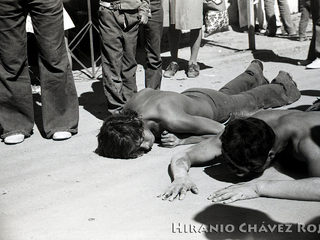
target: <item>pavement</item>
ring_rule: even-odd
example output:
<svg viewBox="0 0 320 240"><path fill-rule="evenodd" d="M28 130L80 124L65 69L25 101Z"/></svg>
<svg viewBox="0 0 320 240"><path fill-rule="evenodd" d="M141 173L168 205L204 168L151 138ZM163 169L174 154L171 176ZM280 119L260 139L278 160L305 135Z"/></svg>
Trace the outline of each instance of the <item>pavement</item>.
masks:
<svg viewBox="0 0 320 240"><path fill-rule="evenodd" d="M53 141L42 137L39 116L32 136L19 145L0 145L0 240L127 240L173 240L232 239L259 240L280 239L301 240L320 239L320 202L259 198L227 204L215 204L206 199L212 192L238 181L222 164L195 167L190 170L190 176L198 186L199 194L188 193L184 200L164 201L157 197L170 185L171 181L168 171L171 155L190 146L181 146L169 149L155 145L150 153L133 160L110 159L101 157L93 153L97 145L96 137L104 119L108 114L100 80L101 69L98 69L97 79L91 79L84 71L78 70L73 71L79 97L80 109L79 133L66 141ZM259 59L263 62L265 75L270 81L282 70L290 72L303 95L297 102L279 109L307 109L320 95L320 69L308 70L298 63L307 57L309 41L300 42L294 37L281 36L272 38L256 34L256 50L248 50L248 33L231 31L215 34L203 40L198 59L201 69L199 78L187 79L185 72L190 52L187 44L182 44L179 54L181 70L172 78L163 78L161 89L180 92L191 87L202 87L218 89L236 76L244 71L253 59ZM275 168L268 168L260 178L265 179L294 179L293 175L280 171ZM143 66L139 64L137 72L137 83L139 90L144 88L144 73ZM162 55L165 68L169 62L170 55L164 38ZM40 99L35 95L35 103L38 107ZM187 33L182 38L187 42ZM298 21L299 15L292 16ZM312 36L309 25L308 35Z"/></svg>

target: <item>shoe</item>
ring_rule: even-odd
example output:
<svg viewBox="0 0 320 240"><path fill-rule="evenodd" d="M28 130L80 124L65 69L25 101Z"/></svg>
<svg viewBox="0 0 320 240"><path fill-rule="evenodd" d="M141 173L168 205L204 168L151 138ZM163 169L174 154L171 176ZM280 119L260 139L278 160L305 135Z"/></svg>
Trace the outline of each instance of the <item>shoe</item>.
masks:
<svg viewBox="0 0 320 240"><path fill-rule="evenodd" d="M72 134L70 132L62 131L60 132L55 132L53 135L52 139L55 140L59 141L60 140L65 140L71 138Z"/></svg>
<svg viewBox="0 0 320 240"><path fill-rule="evenodd" d="M267 29L264 34L265 36L272 37L276 37L276 31L271 31Z"/></svg>
<svg viewBox="0 0 320 240"><path fill-rule="evenodd" d="M194 78L198 76L199 76L199 74L200 68L198 64L196 64L192 63L192 64L188 66L188 70L187 75L189 78Z"/></svg>
<svg viewBox="0 0 320 240"><path fill-rule="evenodd" d="M289 38L290 37L294 37L298 36L298 33L296 32L291 32L293 33L288 33Z"/></svg>
<svg viewBox="0 0 320 240"><path fill-rule="evenodd" d="M11 135L7 137L4 139L4 143L9 144L17 144L23 142L25 137L23 134L13 134L15 135Z"/></svg>
<svg viewBox="0 0 320 240"><path fill-rule="evenodd" d="M299 37L299 41L302 42L311 40L307 37Z"/></svg>
<svg viewBox="0 0 320 240"><path fill-rule="evenodd" d="M167 68L166 69L163 75L164 77L169 78L174 76L179 69L179 66L177 62L171 62Z"/></svg>
<svg viewBox="0 0 320 240"><path fill-rule="evenodd" d="M320 58L316 58L314 61L306 66L307 69L316 69L320 68Z"/></svg>

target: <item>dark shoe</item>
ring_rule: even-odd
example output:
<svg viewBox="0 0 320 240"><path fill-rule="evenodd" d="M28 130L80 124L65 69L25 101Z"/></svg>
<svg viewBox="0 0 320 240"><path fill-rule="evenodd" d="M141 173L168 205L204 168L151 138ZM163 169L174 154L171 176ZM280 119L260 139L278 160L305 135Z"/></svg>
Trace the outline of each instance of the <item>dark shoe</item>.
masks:
<svg viewBox="0 0 320 240"><path fill-rule="evenodd" d="M274 31L266 30L264 34L269 37L276 37L276 31Z"/></svg>
<svg viewBox="0 0 320 240"><path fill-rule="evenodd" d="M188 66L188 70L187 75L189 78L194 78L198 76L199 76L200 68L198 64L193 64L192 62L192 64Z"/></svg>
<svg viewBox="0 0 320 240"><path fill-rule="evenodd" d="M306 108L306 112L313 111L320 111L320 99L319 98L314 102L313 103L307 110Z"/></svg>
<svg viewBox="0 0 320 240"><path fill-rule="evenodd" d="M169 78L174 76L179 69L179 66L177 62L171 62L167 68L166 69L163 75L164 77Z"/></svg>

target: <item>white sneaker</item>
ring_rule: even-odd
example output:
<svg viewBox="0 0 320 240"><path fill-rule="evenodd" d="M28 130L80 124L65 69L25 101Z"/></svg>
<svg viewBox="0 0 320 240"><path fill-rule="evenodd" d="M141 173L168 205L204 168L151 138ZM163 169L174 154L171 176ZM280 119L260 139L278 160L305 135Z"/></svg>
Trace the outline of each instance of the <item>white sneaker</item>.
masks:
<svg viewBox="0 0 320 240"><path fill-rule="evenodd" d="M9 144L17 144L23 142L25 137L23 134L13 134L15 135L11 135L7 137L4 139L4 143Z"/></svg>
<svg viewBox="0 0 320 240"><path fill-rule="evenodd" d="M316 58L314 61L306 66L307 69L316 69L320 68L320 58Z"/></svg>
<svg viewBox="0 0 320 240"><path fill-rule="evenodd" d="M72 134L70 132L62 131L60 132L56 132L54 133L52 138L54 139L52 140L65 140L71 138Z"/></svg>

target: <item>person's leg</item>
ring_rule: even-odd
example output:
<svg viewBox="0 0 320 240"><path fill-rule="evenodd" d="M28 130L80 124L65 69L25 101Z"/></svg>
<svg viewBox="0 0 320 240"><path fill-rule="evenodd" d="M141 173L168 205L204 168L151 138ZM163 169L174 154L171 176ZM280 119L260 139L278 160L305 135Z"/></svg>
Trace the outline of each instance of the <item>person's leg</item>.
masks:
<svg viewBox="0 0 320 240"><path fill-rule="evenodd" d="M190 32L190 46L191 52L190 59L188 63L189 65L193 63L193 64L197 64L197 60L198 54L200 48L202 37L202 30L200 29L192 29Z"/></svg>
<svg viewBox="0 0 320 240"><path fill-rule="evenodd" d="M33 0L28 3L33 24L35 37L38 43L39 53L39 68L41 83L41 90L42 112L43 122L45 134L49 138L57 132L61 132L72 133L77 133L79 114L78 98L70 65L68 58L64 37L63 14L63 8L62 1L52 0Z"/></svg>
<svg viewBox="0 0 320 240"><path fill-rule="evenodd" d="M125 104L125 100L122 94L122 84L121 73L123 48L122 41L123 36L122 35L123 31L116 18L123 18L122 22L124 22L124 15L119 15L118 11L110 10L104 7L100 7L99 12L99 27L101 42L101 51L102 73L102 80L104 88L104 92L106 96L108 103L108 109L116 109L121 107Z"/></svg>
<svg viewBox="0 0 320 240"><path fill-rule="evenodd" d="M306 36L306 30L308 25L310 14L310 10L306 4L306 0L301 0L301 4L300 9L301 14L299 24L299 39L300 41L304 41L308 40Z"/></svg>
<svg viewBox="0 0 320 240"><path fill-rule="evenodd" d="M314 22L315 22L315 54L318 59L320 58L320 0L315 0L316 8L314 12L315 18L316 18Z"/></svg>
<svg viewBox="0 0 320 240"><path fill-rule="evenodd" d="M275 8L275 0L265 0L264 3L266 16L266 20L268 24L268 36L275 36L277 29L276 23Z"/></svg>
<svg viewBox="0 0 320 240"><path fill-rule="evenodd" d="M144 31L146 42L145 41L146 47L145 45L147 61L145 72L145 88L160 89L162 76L162 61L160 53L161 53L161 41L163 25L163 14L162 5L160 0L156 0L151 2L151 10L152 18L149 19L147 24L144 27Z"/></svg>
<svg viewBox="0 0 320 240"><path fill-rule="evenodd" d="M258 8L257 16L259 24L259 28L261 32L261 30L265 30L267 29L266 16L264 6L264 2L263 0L259 0L257 6L258 4L257 8Z"/></svg>
<svg viewBox="0 0 320 240"><path fill-rule="evenodd" d="M137 92L136 77L137 62L136 61L136 52L138 35L139 25L139 20L138 13L128 13L124 13L125 16L126 26L123 32L123 54L121 70L121 76L123 85L121 91L125 101L129 100L133 95L133 94Z"/></svg>
<svg viewBox="0 0 320 240"><path fill-rule="evenodd" d="M228 95L234 95L251 89L255 87L269 83L265 77L263 75L263 65L261 61L257 60L253 60L245 72L244 72L232 80L222 87L219 91Z"/></svg>
<svg viewBox="0 0 320 240"><path fill-rule="evenodd" d="M314 68L320 68L320 0L311 0L312 17L313 23L313 33L312 38L309 49L308 56L308 60L314 61L310 64L306 67L311 69Z"/></svg>
<svg viewBox="0 0 320 240"><path fill-rule="evenodd" d="M278 75L271 83L256 87L250 90L240 93L236 95L228 95L218 92L213 97L216 108L214 112L215 118L218 121L222 122L226 120L230 114L235 115L241 116L245 116L253 113L260 109L273 108L282 106L293 103L299 99L301 95L290 75L286 72L280 71Z"/></svg>
<svg viewBox="0 0 320 240"><path fill-rule="evenodd" d="M168 35L169 45L171 57L171 62L178 62L178 52L180 40L181 34L181 30L179 30L175 29L175 25L171 24L169 27Z"/></svg>
<svg viewBox="0 0 320 240"><path fill-rule="evenodd" d="M170 52L171 56L171 62L164 72L164 77L168 77L167 78L174 76L177 71L179 70L178 59L178 52L180 40L181 32L181 30L179 30L175 29L175 25L171 24L170 24L168 32L168 36Z"/></svg>
<svg viewBox="0 0 320 240"><path fill-rule="evenodd" d="M320 12L320 0L311 0L311 11L313 26L313 33L309 48L307 60L311 60L310 61L316 60L320 58ZM308 67L310 64L306 66Z"/></svg>
<svg viewBox="0 0 320 240"><path fill-rule="evenodd" d="M280 13L281 20L283 24L285 31L290 35L296 34L296 30L293 22L291 16L291 14L289 6L287 2L287 0L277 0L278 2L279 9Z"/></svg>
<svg viewBox="0 0 320 240"><path fill-rule="evenodd" d="M3 134L0 137L4 139L10 136L18 134L22 134L27 137L31 135L30 134L34 125L34 118L33 103L31 89L31 83L28 70L27 53L27 36L25 23L27 12L27 7L25 1L13 0L15 1L0 1L0 75L0 124L3 130ZM24 137L22 136L22 142Z"/></svg>
<svg viewBox="0 0 320 240"><path fill-rule="evenodd" d="M202 37L202 29L192 29L190 32L190 45L191 53L190 58L188 64L188 69L187 76L191 78L197 77L199 74L200 68L198 64L197 63L197 59L201 43Z"/></svg>
<svg viewBox="0 0 320 240"><path fill-rule="evenodd" d="M71 71L72 69L72 60L71 51L69 47L69 42L68 37L69 33L68 35L68 30L65 30L65 42L67 50L68 58L70 65Z"/></svg>

